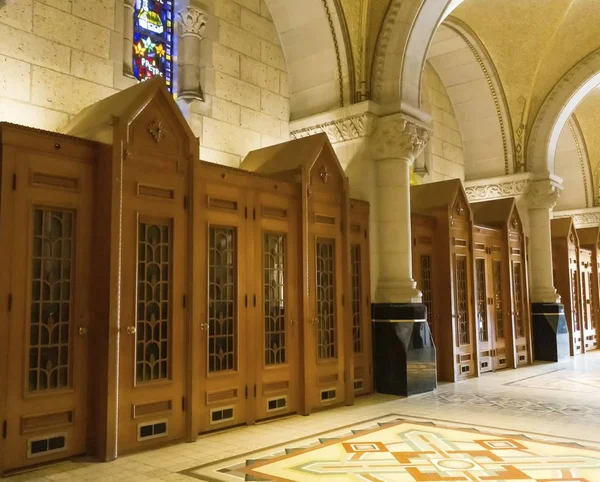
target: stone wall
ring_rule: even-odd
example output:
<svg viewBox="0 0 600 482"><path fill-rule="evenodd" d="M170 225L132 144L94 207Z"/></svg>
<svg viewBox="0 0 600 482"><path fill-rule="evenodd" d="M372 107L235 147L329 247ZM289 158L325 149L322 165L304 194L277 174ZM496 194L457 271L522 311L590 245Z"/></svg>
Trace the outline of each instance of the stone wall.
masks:
<svg viewBox="0 0 600 482"><path fill-rule="evenodd" d="M424 178L424 182L434 182L456 178L464 179L464 162L463 145L459 126L448 94L440 78L428 61L423 74L422 94L423 108L432 116L433 124L433 133L430 141L423 154L429 174Z"/></svg>
<svg viewBox="0 0 600 482"><path fill-rule="evenodd" d="M204 87L205 103L195 103L189 107L189 118L192 128L201 141L201 159L237 167L248 152L252 150L289 140L289 127L290 109L287 68L278 34L264 0L217 0L205 40L207 53L211 58L212 68L206 69Z"/></svg>
<svg viewBox="0 0 600 482"><path fill-rule="evenodd" d="M58 130L83 108L135 83L133 79L123 76L123 0L7 0L6 4L0 7L0 36L3 48L0 54L0 120L51 130ZM202 48L205 102L195 102L190 105L180 104L194 131L201 140L201 157L206 160L236 166L248 151L289 139L289 96L286 64L275 27L263 0L215 0L213 11L208 12L209 22Z"/></svg>

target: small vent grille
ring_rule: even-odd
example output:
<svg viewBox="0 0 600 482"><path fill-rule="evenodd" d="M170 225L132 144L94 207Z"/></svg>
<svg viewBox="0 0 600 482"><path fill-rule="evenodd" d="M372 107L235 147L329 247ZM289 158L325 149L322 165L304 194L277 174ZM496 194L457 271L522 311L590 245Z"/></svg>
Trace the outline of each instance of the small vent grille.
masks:
<svg viewBox="0 0 600 482"><path fill-rule="evenodd" d="M211 420L210 424L218 424L223 423L234 420L234 407L227 407L225 408L211 410L210 414Z"/></svg>
<svg viewBox="0 0 600 482"><path fill-rule="evenodd" d="M330 389L326 390L322 390L320 394L320 396L321 402L328 402L332 401L336 399L336 390L334 389Z"/></svg>
<svg viewBox="0 0 600 482"><path fill-rule="evenodd" d="M157 438L166 437L168 432L168 425L166 420L161 420L142 424L138 424L138 441L143 441Z"/></svg>
<svg viewBox="0 0 600 482"><path fill-rule="evenodd" d="M63 434L59 435L54 435L41 439L40 438L34 439L30 439L28 442L28 451L27 456L30 458L49 455L55 453L66 451L66 435Z"/></svg>
<svg viewBox="0 0 600 482"><path fill-rule="evenodd" d="M284 410L287 408L287 398L285 397L280 397L278 398L274 398L267 401L267 412L272 412Z"/></svg>
<svg viewBox="0 0 600 482"><path fill-rule="evenodd" d="M485 361L487 362L482 362L481 364L481 368L484 369L489 367L489 362Z"/></svg>
<svg viewBox="0 0 600 482"><path fill-rule="evenodd" d="M524 355L519 355L519 361L524 361L526 360L526 356Z"/></svg>
<svg viewBox="0 0 600 482"><path fill-rule="evenodd" d="M470 371L470 366L468 365L464 365L460 367L461 371L462 374L471 372Z"/></svg>
<svg viewBox="0 0 600 482"><path fill-rule="evenodd" d="M356 379L354 382L354 390L355 392L359 392L363 390L364 389L364 385L363 380L359 379Z"/></svg>
<svg viewBox="0 0 600 482"><path fill-rule="evenodd" d="M504 358L500 358L498 362L500 366L501 365L505 365L506 363L506 359Z"/></svg>

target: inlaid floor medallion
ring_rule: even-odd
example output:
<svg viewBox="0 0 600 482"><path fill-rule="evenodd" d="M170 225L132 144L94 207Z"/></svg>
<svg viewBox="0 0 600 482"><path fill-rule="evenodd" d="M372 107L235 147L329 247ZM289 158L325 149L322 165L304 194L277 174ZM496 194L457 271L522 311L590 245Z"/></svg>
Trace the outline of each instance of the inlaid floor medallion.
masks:
<svg viewBox="0 0 600 482"><path fill-rule="evenodd" d="M367 481L371 482L448 481L488 481L587 482L600 481L600 452L597 446L584 446L573 441L544 435L523 433L479 426L468 426L452 423L391 415L385 417L248 454L185 470L179 473L205 481L296 481L300 482L321 481Z"/></svg>

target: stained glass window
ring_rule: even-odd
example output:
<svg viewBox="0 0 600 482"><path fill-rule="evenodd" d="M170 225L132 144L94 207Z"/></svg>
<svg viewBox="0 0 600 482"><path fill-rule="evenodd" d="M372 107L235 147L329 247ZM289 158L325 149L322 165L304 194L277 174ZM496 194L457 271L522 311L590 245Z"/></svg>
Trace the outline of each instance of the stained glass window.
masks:
<svg viewBox="0 0 600 482"><path fill-rule="evenodd" d="M135 0L134 11L133 58L133 74L141 82L158 75L164 78L168 88L172 92L173 80L172 76L173 66L172 54L173 44L173 0Z"/></svg>

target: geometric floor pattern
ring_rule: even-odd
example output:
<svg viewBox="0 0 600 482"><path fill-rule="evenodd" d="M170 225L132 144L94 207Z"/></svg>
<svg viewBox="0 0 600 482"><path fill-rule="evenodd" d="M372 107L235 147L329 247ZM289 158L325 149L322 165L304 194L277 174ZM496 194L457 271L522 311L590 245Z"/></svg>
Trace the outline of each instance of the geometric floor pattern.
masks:
<svg viewBox="0 0 600 482"><path fill-rule="evenodd" d="M512 411L537 413L546 414L550 416L560 416L584 418L588 418L598 421L600 418L600 406L585 405L580 403L558 403L554 401L547 401L524 398L518 398L493 394L467 393L469 392L455 393L450 392L448 393L431 393L420 398L424 401L434 401L438 403L456 406L467 407L480 407L486 410L495 409L503 409Z"/></svg>
<svg viewBox="0 0 600 482"><path fill-rule="evenodd" d="M600 452L597 448L585 446L562 439L487 428L420 420L396 416L390 416L315 437L297 441L284 447L277 447L182 471L181 474L201 480L214 482L269 481L309 482L314 481L358 482L461 481L481 482L486 481L589 482L600 481Z"/></svg>

